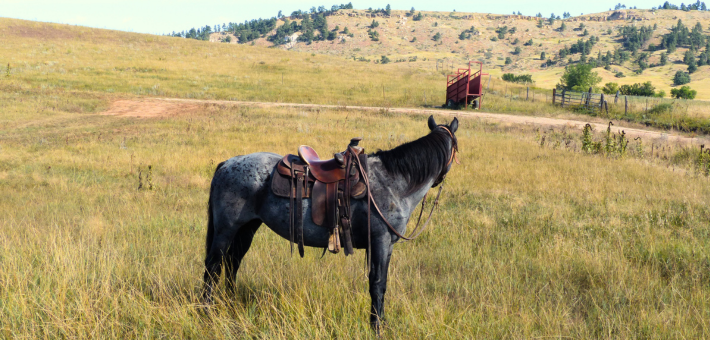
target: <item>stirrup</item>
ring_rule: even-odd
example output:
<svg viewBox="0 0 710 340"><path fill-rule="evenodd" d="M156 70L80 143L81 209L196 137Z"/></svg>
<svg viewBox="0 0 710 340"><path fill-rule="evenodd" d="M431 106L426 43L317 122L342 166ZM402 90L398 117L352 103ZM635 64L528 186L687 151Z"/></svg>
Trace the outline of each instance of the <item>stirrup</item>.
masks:
<svg viewBox="0 0 710 340"><path fill-rule="evenodd" d="M335 254L339 253L341 247L340 243L338 226L334 228L329 238L328 245L328 251L334 254Z"/></svg>

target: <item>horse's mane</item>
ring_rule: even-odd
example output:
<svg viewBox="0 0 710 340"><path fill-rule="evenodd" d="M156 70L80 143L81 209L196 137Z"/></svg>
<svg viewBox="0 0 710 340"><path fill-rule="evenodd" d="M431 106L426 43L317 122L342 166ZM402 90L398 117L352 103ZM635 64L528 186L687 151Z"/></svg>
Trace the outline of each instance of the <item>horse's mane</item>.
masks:
<svg viewBox="0 0 710 340"><path fill-rule="evenodd" d="M418 189L422 185L433 178L438 176L444 171L451 156L452 146L449 141L456 146L456 137L452 141L448 131L443 128L438 127L427 135L418 139L398 146L390 150L380 150L371 155L379 157L387 172L404 176L409 182L408 191L412 191Z"/></svg>

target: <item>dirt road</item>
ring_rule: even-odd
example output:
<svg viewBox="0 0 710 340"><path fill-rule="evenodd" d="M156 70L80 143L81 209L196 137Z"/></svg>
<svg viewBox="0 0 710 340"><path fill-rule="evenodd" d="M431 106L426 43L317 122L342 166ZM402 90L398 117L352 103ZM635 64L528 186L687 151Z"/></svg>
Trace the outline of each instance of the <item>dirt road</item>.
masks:
<svg viewBox="0 0 710 340"><path fill-rule="evenodd" d="M477 111L456 111L441 109L394 108L309 104L260 102L208 100L165 98L149 98L138 100L120 100L113 103L109 110L102 114L142 118L174 116L188 113L196 109L200 104L209 104L243 106L260 107L288 107L308 109L329 109L379 111L384 109L394 113L429 115L433 114L453 116L461 116L477 118L487 122L529 125L539 126L545 128L566 128L582 130L587 122L574 120L481 112ZM657 140L675 143L690 144L710 144L710 140L706 137L687 137L668 133L621 126L616 125L611 127L613 133L621 133L622 129L630 140L639 136L645 140ZM597 131L603 131L607 129L607 124L589 123Z"/></svg>

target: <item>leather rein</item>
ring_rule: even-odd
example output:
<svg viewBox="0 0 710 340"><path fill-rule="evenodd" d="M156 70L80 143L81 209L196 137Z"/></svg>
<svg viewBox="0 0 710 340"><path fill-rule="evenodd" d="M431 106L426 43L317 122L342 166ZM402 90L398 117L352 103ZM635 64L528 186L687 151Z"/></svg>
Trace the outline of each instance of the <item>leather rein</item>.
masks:
<svg viewBox="0 0 710 340"><path fill-rule="evenodd" d="M451 155L439 178L434 183L441 183L440 187L426 222L420 227L421 218L426 204L427 192L422 200L422 206L417 223L409 236L403 235L399 232L389 223L372 196L369 179L362 166L358 160L357 163L367 188L368 206L368 260L371 259L370 248L371 250L371 204L382 218L389 229L402 240L409 241L416 239L424 230L430 221L434 211L438 204L439 199L444 187L447 170L454 160L458 165L460 163L456 154L458 150L457 142L449 128L444 126L440 126L451 136L452 144Z"/></svg>

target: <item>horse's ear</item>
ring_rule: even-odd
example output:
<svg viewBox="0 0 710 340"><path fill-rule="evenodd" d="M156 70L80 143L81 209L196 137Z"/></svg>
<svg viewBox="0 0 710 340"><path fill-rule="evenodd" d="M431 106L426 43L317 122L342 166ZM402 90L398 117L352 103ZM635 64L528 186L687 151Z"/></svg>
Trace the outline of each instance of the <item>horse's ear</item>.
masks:
<svg viewBox="0 0 710 340"><path fill-rule="evenodd" d="M457 131L459 123L458 122L457 118L455 117L451 123L449 127L450 127L451 132L454 133Z"/></svg>
<svg viewBox="0 0 710 340"><path fill-rule="evenodd" d="M438 125L437 125L433 116L432 114L428 119L428 128L429 126L430 130L434 130Z"/></svg>

